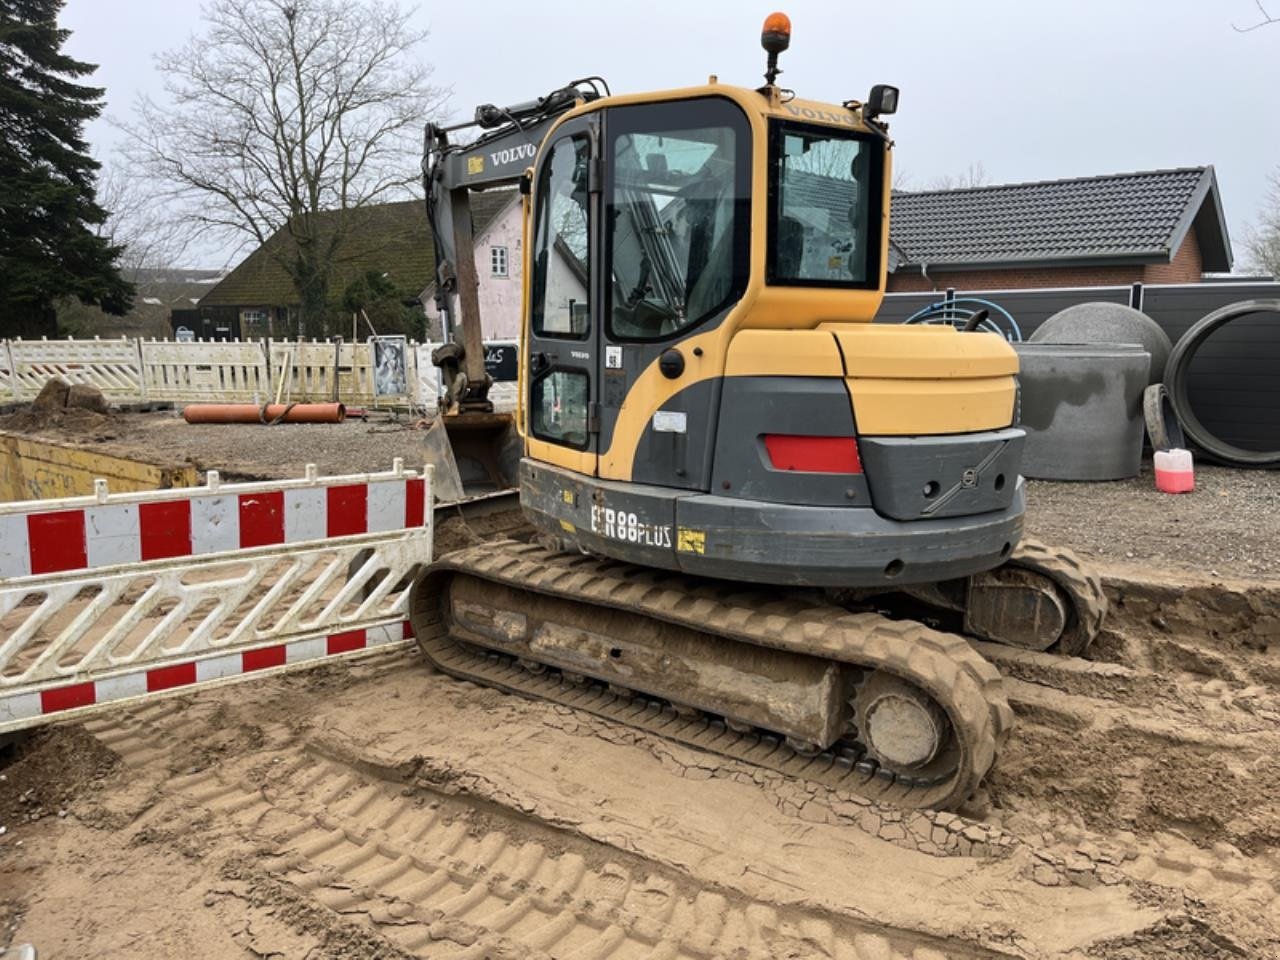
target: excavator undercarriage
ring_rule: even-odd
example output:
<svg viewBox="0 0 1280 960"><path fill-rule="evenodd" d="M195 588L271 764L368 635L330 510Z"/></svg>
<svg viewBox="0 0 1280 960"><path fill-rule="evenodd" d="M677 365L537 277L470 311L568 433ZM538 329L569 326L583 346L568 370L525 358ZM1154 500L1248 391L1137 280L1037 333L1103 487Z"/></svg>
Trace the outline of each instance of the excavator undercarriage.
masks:
<svg viewBox="0 0 1280 960"><path fill-rule="evenodd" d="M989 769L1013 722L999 674L962 636L881 612L886 597L768 588L697 578L510 540L457 551L434 563L412 590L411 621L422 651L437 668L456 677L577 708L736 759L911 807L954 807L971 795ZM985 628L1003 622L1015 629L1012 637L982 636L1027 645L1018 611L1048 604L1063 626L1054 644L1073 650L1095 636L1107 604L1096 579L1080 572L1074 558L1031 543L1019 548L1008 566L1016 573L969 586ZM1039 645L1048 616L1032 624ZM1014 582L1035 584L1028 590L1013 589Z"/></svg>

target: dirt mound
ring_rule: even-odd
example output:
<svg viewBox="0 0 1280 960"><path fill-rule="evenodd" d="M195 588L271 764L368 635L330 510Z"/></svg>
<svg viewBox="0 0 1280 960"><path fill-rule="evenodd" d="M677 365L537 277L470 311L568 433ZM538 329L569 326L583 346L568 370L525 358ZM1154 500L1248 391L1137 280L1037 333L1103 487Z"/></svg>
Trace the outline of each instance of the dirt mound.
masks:
<svg viewBox="0 0 1280 960"><path fill-rule="evenodd" d="M47 816L57 816L91 782L109 772L118 760L115 754L79 726L69 726L42 730L10 748L12 756L6 759L0 756L0 813L0 826L13 827L24 823L35 822Z"/></svg>
<svg viewBox="0 0 1280 960"><path fill-rule="evenodd" d="M79 384L71 385L57 377L46 382L38 395L27 408L0 419L0 429L32 434L57 435L100 441L114 439L118 434L108 403L100 390L91 386Z"/></svg>

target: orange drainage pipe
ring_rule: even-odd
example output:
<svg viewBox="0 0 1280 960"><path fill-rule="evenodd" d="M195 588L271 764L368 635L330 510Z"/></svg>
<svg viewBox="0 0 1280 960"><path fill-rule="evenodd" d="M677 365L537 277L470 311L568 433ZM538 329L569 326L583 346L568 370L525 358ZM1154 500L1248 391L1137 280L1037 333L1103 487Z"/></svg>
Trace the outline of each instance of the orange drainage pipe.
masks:
<svg viewBox="0 0 1280 960"><path fill-rule="evenodd" d="M254 424L293 423L340 423L345 419L346 409L342 403L305 403L260 405L250 403L246 404L195 404L186 406L183 410L183 416L187 423Z"/></svg>

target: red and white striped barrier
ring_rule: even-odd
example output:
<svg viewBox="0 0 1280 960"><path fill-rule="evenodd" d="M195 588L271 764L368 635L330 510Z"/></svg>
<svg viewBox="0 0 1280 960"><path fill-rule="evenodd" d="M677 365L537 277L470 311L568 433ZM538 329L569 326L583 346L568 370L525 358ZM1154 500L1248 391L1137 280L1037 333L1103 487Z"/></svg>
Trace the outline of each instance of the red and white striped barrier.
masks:
<svg viewBox="0 0 1280 960"><path fill-rule="evenodd" d="M397 463L391 473L319 479L310 467L304 480L222 486L214 473L207 487L110 496L100 483L96 497L0 505L0 733L33 725L50 716L82 712L109 704L361 652L406 641L407 587L416 568L432 559L430 482Z"/></svg>
<svg viewBox="0 0 1280 960"><path fill-rule="evenodd" d="M424 479L401 472L374 478L331 478L223 487L213 470L206 488L157 491L108 498L92 497L0 504L0 579L64 572L355 535L386 532L422 526L425 519Z"/></svg>

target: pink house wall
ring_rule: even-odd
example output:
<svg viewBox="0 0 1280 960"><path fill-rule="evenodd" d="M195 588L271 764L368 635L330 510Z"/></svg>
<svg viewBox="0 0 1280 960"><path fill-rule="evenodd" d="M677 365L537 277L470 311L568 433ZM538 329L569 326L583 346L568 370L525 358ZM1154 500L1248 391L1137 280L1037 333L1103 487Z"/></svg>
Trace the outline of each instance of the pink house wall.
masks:
<svg viewBox="0 0 1280 960"><path fill-rule="evenodd" d="M476 269L479 280L479 296L482 337L487 340L517 339L519 333L523 260L521 203L513 201L474 240ZM493 275L491 265L493 247L505 247L507 251L507 277ZM438 329L438 314L433 298L428 294L425 309L433 331Z"/></svg>

